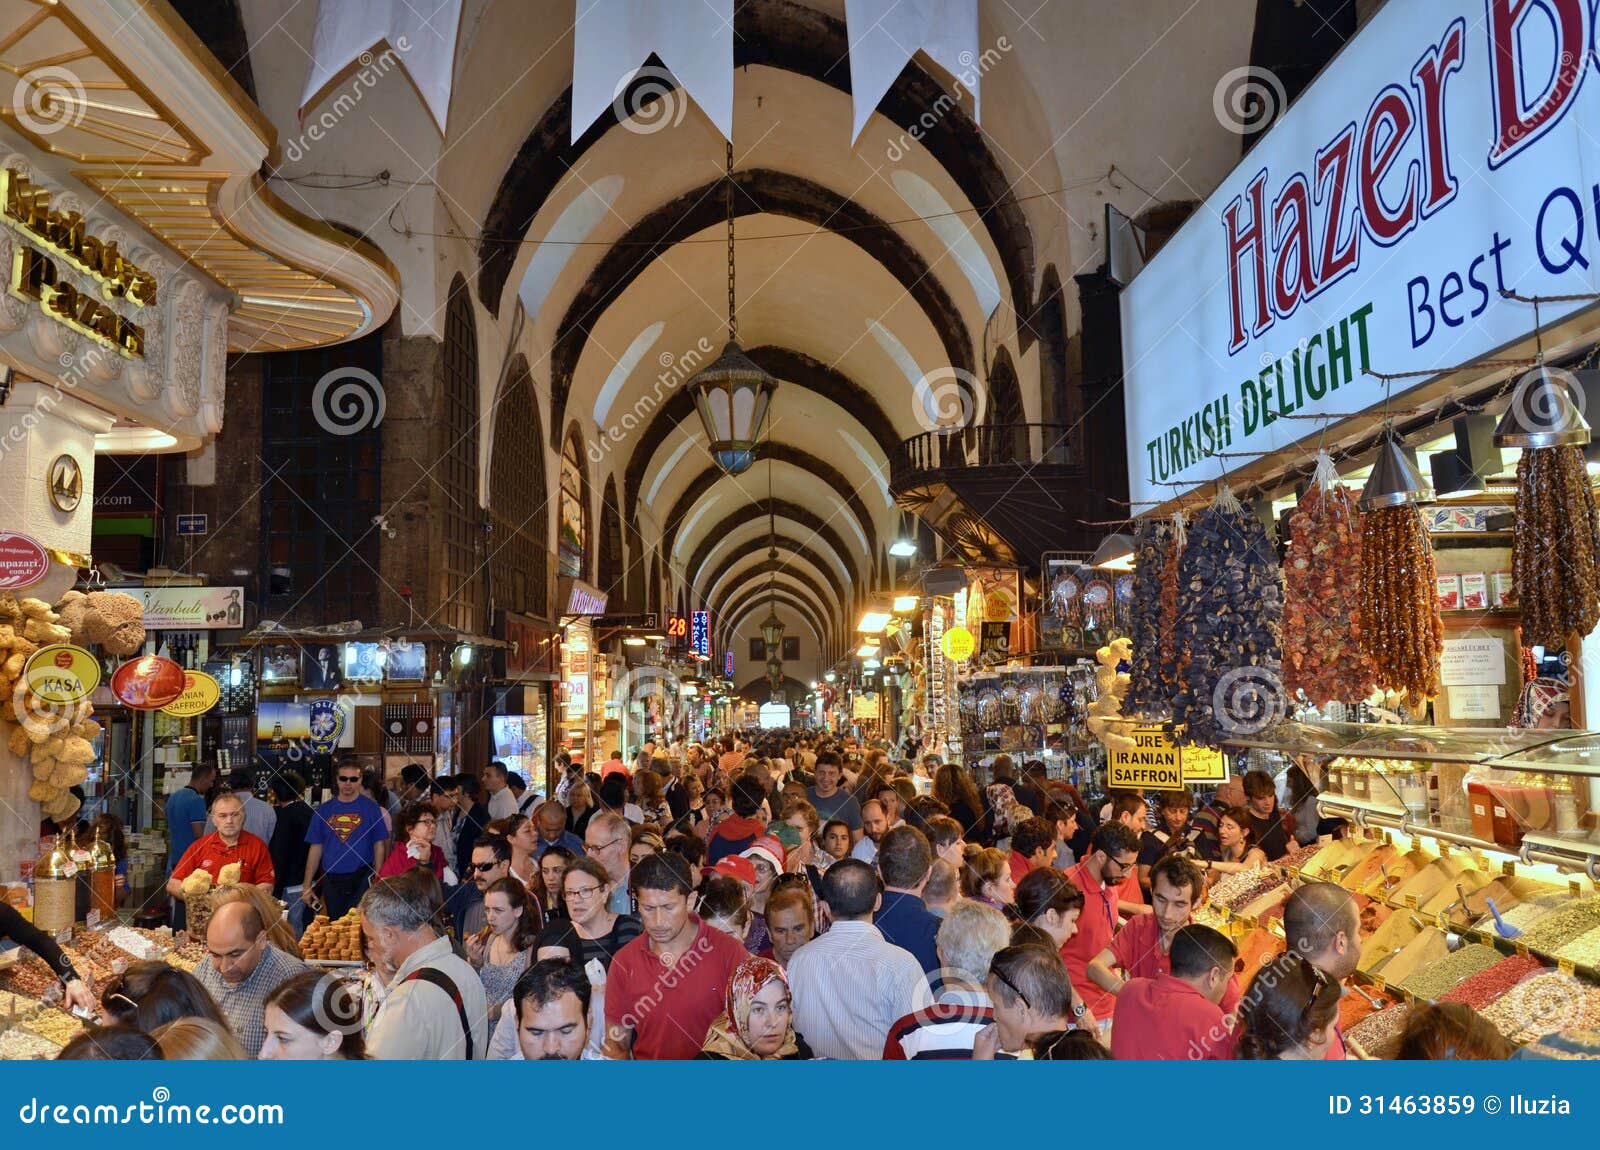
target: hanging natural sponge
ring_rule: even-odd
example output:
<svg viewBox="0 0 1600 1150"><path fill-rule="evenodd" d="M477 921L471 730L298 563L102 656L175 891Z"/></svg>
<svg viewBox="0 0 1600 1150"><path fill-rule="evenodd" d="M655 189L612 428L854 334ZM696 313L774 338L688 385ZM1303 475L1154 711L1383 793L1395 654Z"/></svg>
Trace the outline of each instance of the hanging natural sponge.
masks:
<svg viewBox="0 0 1600 1150"><path fill-rule="evenodd" d="M135 597L119 592L94 592L86 596L86 606L83 618L83 632L90 642L97 644L109 654L123 656L135 654L144 644L145 632L142 622L143 606Z"/></svg>

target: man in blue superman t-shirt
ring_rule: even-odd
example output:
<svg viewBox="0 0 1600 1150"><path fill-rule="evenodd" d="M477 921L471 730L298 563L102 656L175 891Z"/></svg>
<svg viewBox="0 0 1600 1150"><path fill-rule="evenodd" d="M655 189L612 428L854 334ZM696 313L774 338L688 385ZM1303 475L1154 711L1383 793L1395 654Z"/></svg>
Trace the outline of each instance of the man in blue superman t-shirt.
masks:
<svg viewBox="0 0 1600 1150"><path fill-rule="evenodd" d="M304 881L305 902L315 910L321 910L334 920L342 917L357 904L387 855L389 834L379 804L361 793L361 770L354 762L340 762L334 771L338 797L323 802L315 810L304 841L309 845ZM319 892L312 893L320 865L323 876Z"/></svg>

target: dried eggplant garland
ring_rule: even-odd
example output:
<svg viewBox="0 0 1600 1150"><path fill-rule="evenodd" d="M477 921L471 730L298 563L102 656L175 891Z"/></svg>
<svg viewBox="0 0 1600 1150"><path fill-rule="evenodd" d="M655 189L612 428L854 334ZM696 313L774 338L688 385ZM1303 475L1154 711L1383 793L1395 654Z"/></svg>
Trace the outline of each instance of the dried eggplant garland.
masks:
<svg viewBox="0 0 1600 1150"><path fill-rule="evenodd" d="M1581 451L1576 445L1524 450L1519 460L1513 552L1513 582L1522 612L1522 640L1525 645L1540 645L1553 650L1565 650L1570 634L1588 635L1600 620L1600 572L1600 534L1597 530L1596 507Z"/></svg>
<svg viewBox="0 0 1600 1150"><path fill-rule="evenodd" d="M1314 704L1355 703L1373 693L1377 671L1361 643L1362 515L1349 491L1341 485L1331 458L1322 452L1309 490L1300 500L1290 520L1291 537L1284 567L1286 600L1283 633L1283 683L1291 698L1298 691Z"/></svg>
<svg viewBox="0 0 1600 1150"><path fill-rule="evenodd" d="M1140 523L1135 536L1135 561L1129 623L1132 652L1129 671L1130 685L1123 706L1123 712L1149 719L1165 717L1170 706L1168 693L1160 679L1161 641L1163 622L1161 615L1162 576L1172 544L1169 522L1158 519L1148 519Z"/></svg>
<svg viewBox="0 0 1600 1150"><path fill-rule="evenodd" d="M1179 565L1179 604L1176 646L1181 668L1173 701L1174 738L1184 745L1218 745L1231 735L1260 729L1285 710L1280 674L1280 633L1283 603L1282 579L1274 547L1259 519L1224 488L1215 502L1188 527L1186 544Z"/></svg>
<svg viewBox="0 0 1600 1150"><path fill-rule="evenodd" d="M1182 511L1172 516L1172 541L1161 574L1161 616L1159 677L1169 704L1176 691L1181 665L1177 652L1177 632L1179 624L1179 567L1187 539L1187 525Z"/></svg>
<svg viewBox="0 0 1600 1150"><path fill-rule="evenodd" d="M1438 605L1436 573L1432 546L1420 511L1413 503L1367 511L1363 517L1360 642L1376 668L1378 686L1385 691L1405 694L1413 707L1438 694L1444 628Z"/></svg>

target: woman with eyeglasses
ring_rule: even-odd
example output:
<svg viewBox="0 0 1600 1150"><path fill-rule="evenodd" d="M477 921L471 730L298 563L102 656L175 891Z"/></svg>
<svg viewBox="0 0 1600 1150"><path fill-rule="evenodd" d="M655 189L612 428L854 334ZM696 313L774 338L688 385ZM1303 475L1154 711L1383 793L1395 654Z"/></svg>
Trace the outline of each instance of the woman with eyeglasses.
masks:
<svg viewBox="0 0 1600 1150"><path fill-rule="evenodd" d="M405 873L419 866L428 868L447 885L455 885L459 880L448 867L442 851L434 842L437 830L437 817L430 803L416 803L402 809L396 825L395 846L389 853L379 871L380 877L388 877Z"/></svg>
<svg viewBox="0 0 1600 1150"><path fill-rule="evenodd" d="M511 998L513 988L530 963L543 920L522 882L512 876L500 879L490 885L484 896L487 938L479 940L479 945L467 949L482 982L487 1000L491 1041L501 1018L501 1006Z"/></svg>
<svg viewBox="0 0 1600 1150"><path fill-rule="evenodd" d="M590 1045L597 1054L604 1037L604 988L611 961L620 949L643 932L636 916L609 911L608 902L614 884L603 865L591 857L576 858L563 873L563 893L568 919L549 923L538 935L533 945L533 960L564 959L583 966L591 984L590 1023ZM490 1042L488 1058L492 1060L519 1060L522 1056L516 1037L516 1024L513 1013L514 1002L500 1007L502 1019L511 1021L496 1030L498 1038Z"/></svg>
<svg viewBox="0 0 1600 1150"><path fill-rule="evenodd" d="M1340 984L1296 954L1283 954L1270 961L1253 979L1239 1009L1234 1059L1323 1061L1335 1037L1341 993Z"/></svg>

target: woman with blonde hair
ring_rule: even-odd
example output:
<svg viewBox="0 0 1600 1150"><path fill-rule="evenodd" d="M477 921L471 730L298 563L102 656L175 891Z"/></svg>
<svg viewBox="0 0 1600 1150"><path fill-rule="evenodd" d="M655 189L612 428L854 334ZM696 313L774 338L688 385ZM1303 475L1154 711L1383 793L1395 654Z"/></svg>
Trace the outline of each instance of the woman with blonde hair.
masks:
<svg viewBox="0 0 1600 1150"><path fill-rule="evenodd" d="M234 1036L225 1028L210 1019L199 1017L183 1017L159 1026L151 1035L161 1050L165 1060L240 1061L249 1060L245 1050Z"/></svg>
<svg viewBox="0 0 1600 1150"><path fill-rule="evenodd" d="M567 829L575 835L581 838L596 809L596 802L590 786L581 777L573 783L568 797L567 810Z"/></svg>

